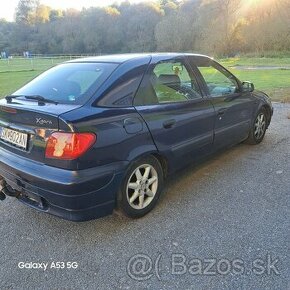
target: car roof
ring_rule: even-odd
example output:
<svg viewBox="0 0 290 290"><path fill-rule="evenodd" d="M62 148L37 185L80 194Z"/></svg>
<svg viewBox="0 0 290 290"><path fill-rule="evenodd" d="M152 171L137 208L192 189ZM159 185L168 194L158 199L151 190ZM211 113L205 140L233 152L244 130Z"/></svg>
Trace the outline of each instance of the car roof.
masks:
<svg viewBox="0 0 290 290"><path fill-rule="evenodd" d="M199 54L185 53L130 53L126 54L121 54L103 55L90 57L80 58L68 61L69 63L74 62L96 62L113 63L120 64L130 60L137 59L141 59L139 60L146 58L156 56L162 57L162 56L166 57L170 56L175 57L188 55L189 56L198 56L202 57L209 58L208 56Z"/></svg>

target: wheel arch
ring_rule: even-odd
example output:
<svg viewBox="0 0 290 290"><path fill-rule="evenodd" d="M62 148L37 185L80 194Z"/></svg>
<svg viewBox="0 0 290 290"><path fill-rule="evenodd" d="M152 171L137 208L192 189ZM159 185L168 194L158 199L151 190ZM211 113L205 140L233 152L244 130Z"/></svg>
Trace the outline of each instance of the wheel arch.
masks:
<svg viewBox="0 0 290 290"><path fill-rule="evenodd" d="M169 170L169 162L165 155L156 150L148 150L146 151L141 153L139 150L138 154L131 155L132 158L130 158L128 167L134 162L138 161L138 160L148 156L153 156L160 164L161 165L164 177L165 179L168 174ZM149 149L148 147L147 149Z"/></svg>
<svg viewBox="0 0 290 290"><path fill-rule="evenodd" d="M158 152L153 152L149 155L151 155L157 159L161 165L163 172L164 178L166 178L168 174L168 161L166 157Z"/></svg>

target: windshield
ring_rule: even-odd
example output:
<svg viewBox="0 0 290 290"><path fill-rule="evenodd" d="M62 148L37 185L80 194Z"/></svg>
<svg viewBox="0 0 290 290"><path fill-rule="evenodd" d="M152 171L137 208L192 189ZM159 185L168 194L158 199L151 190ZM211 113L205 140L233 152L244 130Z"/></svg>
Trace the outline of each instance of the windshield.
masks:
<svg viewBox="0 0 290 290"><path fill-rule="evenodd" d="M60 103L75 104L82 104L90 98L94 93L98 89L114 70L117 66L117 64L107 63L66 63L57 66L43 73L14 93L14 95L33 96L37 95L50 100L56 101Z"/></svg>

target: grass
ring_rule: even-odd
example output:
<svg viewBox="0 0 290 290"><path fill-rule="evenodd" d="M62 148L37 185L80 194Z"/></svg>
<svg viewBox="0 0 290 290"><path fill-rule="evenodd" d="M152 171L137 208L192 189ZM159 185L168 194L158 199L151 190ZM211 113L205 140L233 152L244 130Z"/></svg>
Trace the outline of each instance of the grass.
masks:
<svg viewBox="0 0 290 290"><path fill-rule="evenodd" d="M254 83L256 89L264 91L270 96L273 101L290 102L290 70L280 70L276 69L270 70L239 70L230 68L229 70L238 77L241 81L250 81Z"/></svg>
<svg viewBox="0 0 290 290"><path fill-rule="evenodd" d="M290 102L290 69L286 70L281 69L249 70L239 69L239 66L281 66L290 67L290 58L249 58L243 57L241 58L236 58L222 59L219 61L240 79L240 80L245 81L245 80L253 82L258 90L262 90L269 94L274 101ZM42 72L58 63L67 60L65 59L13 59L11 60L0 60L0 97L2 97L13 92Z"/></svg>
<svg viewBox="0 0 290 290"><path fill-rule="evenodd" d="M221 64L226 67L242 81L250 81L254 83L256 89L264 91L270 96L273 101L290 102L290 61L290 57L273 58L265 57L261 58L253 57L243 57L239 58L231 58L223 59L219 60ZM260 69L256 70L238 69L242 66L262 66L285 67L289 69L279 69L275 68L271 69Z"/></svg>
<svg viewBox="0 0 290 290"><path fill-rule="evenodd" d="M65 61L69 59L67 58L25 58L27 59L21 58L14 58L12 59L0 59L0 72L13 71L19 71L36 70L40 70L42 71L57 64Z"/></svg>
<svg viewBox="0 0 290 290"><path fill-rule="evenodd" d="M290 57L277 57L273 58L265 57L261 58L253 57L243 57L239 58L229 58L220 60L221 64L226 67L241 80L246 81L250 81L254 83L256 89L264 91L270 96L273 101L290 102ZM247 70L238 68L244 66L262 66L285 67L289 69L279 69L275 68L271 69Z"/></svg>
<svg viewBox="0 0 290 290"><path fill-rule="evenodd" d="M23 59L16 58L12 59L0 59L0 98L4 97L4 96L12 93L44 71L52 67L57 64L69 60L64 58L52 58L48 59L44 58L40 59L41 58L35 59Z"/></svg>
<svg viewBox="0 0 290 290"><path fill-rule="evenodd" d="M10 94L38 75L43 71L33 70L35 71L31 71L11 72L0 72L0 97L2 97L8 94Z"/></svg>
<svg viewBox="0 0 290 290"><path fill-rule="evenodd" d="M268 57L259 58L255 57L251 58L247 57L242 57L240 58L235 58L219 59L220 63L227 67L232 66L290 66L290 57L280 58L266 58Z"/></svg>

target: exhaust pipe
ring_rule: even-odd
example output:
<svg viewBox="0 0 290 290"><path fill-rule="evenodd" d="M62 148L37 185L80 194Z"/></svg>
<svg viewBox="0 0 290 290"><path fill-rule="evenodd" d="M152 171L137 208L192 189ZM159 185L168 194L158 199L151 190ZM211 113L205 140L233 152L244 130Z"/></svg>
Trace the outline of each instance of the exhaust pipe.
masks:
<svg viewBox="0 0 290 290"><path fill-rule="evenodd" d="M7 184L3 178L0 181L0 199L1 201L5 200L6 196L9 196L18 198L21 194L21 193L13 189L8 185Z"/></svg>
<svg viewBox="0 0 290 290"><path fill-rule="evenodd" d="M3 201L6 199L6 196L2 191L5 186L5 180L2 178L0 181L0 200Z"/></svg>
<svg viewBox="0 0 290 290"><path fill-rule="evenodd" d="M0 195L0 201L4 201L6 198L6 196L1 190Z"/></svg>

